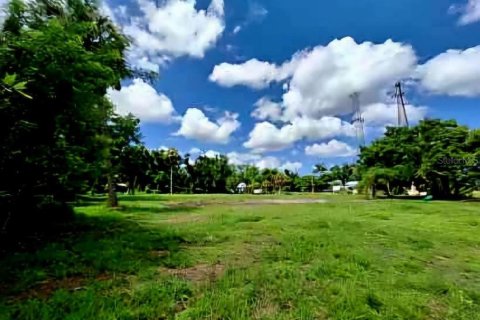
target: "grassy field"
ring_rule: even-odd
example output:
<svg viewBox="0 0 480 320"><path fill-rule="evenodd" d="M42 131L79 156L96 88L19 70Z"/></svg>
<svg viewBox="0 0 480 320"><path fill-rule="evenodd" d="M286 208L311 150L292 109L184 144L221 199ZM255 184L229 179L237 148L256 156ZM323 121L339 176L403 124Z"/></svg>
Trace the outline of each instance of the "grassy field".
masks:
<svg viewBox="0 0 480 320"><path fill-rule="evenodd" d="M4 256L0 262L0 319L290 319L480 319L480 202L433 202L388 200L368 201L352 197L323 195L327 202L298 204L261 202L268 199L318 199L318 195L257 197L220 196L138 196L121 198L122 210L110 211L104 208L101 202L89 202L77 206L78 220L75 225L65 229L61 239L21 252Z"/></svg>

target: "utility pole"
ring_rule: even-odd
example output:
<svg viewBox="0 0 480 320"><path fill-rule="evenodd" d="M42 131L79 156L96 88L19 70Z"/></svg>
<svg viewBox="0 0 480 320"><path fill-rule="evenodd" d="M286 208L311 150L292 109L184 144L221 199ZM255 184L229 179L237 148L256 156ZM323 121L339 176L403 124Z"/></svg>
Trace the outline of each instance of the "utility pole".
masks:
<svg viewBox="0 0 480 320"><path fill-rule="evenodd" d="M409 126L408 119L405 106L404 92L403 92L401 83L397 82L395 85L395 97L397 104L397 105L398 127L407 127Z"/></svg>
<svg viewBox="0 0 480 320"><path fill-rule="evenodd" d="M365 122L360 109L360 104L359 93L353 93L350 97L352 100L353 115L352 122L355 128L357 140L358 142L359 152L359 154L362 147L365 146L365 141L364 122Z"/></svg>

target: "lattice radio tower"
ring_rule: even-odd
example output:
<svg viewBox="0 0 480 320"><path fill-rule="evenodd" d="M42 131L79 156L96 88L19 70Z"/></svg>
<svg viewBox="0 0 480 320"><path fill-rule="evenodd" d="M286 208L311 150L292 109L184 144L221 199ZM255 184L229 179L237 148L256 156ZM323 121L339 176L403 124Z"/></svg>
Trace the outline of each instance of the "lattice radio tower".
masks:
<svg viewBox="0 0 480 320"><path fill-rule="evenodd" d="M360 104L359 93L354 93L349 97L352 99L353 113L352 123L355 127L356 135L358 143L359 151L361 147L365 146L365 141L364 122L365 122L360 109Z"/></svg>
<svg viewBox="0 0 480 320"><path fill-rule="evenodd" d="M408 119L405 106L404 92L403 92L401 83L397 82L395 85L395 94L394 96L396 100L397 104L398 122L398 126L401 127L407 127L409 126Z"/></svg>

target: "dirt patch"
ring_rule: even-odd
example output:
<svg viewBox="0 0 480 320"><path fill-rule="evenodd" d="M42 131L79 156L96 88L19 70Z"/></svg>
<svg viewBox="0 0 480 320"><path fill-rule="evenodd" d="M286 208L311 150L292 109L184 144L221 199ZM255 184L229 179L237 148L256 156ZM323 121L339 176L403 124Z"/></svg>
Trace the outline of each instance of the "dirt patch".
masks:
<svg viewBox="0 0 480 320"><path fill-rule="evenodd" d="M275 204L279 205L284 204L308 204L323 203L327 203L327 200L321 199L267 199L263 200L251 200L242 203L242 204L255 205L259 205L268 204L272 205Z"/></svg>
<svg viewBox="0 0 480 320"><path fill-rule="evenodd" d="M62 289L70 291L75 291L84 290L86 285L90 282L95 281L105 281L111 279L111 276L107 274L102 274L93 278L89 278L81 276L75 276L69 277L62 279L55 279L51 278L35 284L29 289L18 294L10 296L10 300L15 301L22 300L35 299L33 298L42 299L46 299L53 295L56 291Z"/></svg>
<svg viewBox="0 0 480 320"><path fill-rule="evenodd" d="M428 314L426 318L426 319L431 320L442 320L446 318L446 315L448 311L448 307L443 303L439 301L435 300L430 300L427 305L428 310Z"/></svg>
<svg viewBox="0 0 480 320"><path fill-rule="evenodd" d="M185 216L176 216L169 218L171 219L165 220L169 223L176 224L185 223L205 222L208 218L208 216L204 215L189 215Z"/></svg>
<svg viewBox="0 0 480 320"><path fill-rule="evenodd" d="M224 265L219 264L211 265L204 264L200 264L189 268L177 269L161 268L159 272L167 273L174 276L188 280L194 282L210 282L214 281L220 277L223 273L225 269Z"/></svg>
<svg viewBox="0 0 480 320"><path fill-rule="evenodd" d="M256 302L255 307L252 313L252 319L256 319L275 318L275 317L279 311L279 308L277 304L273 302L273 299L269 299L267 295L264 293L258 298Z"/></svg>
<svg viewBox="0 0 480 320"><path fill-rule="evenodd" d="M155 250L153 251L152 251L148 254L153 258L164 258L169 256L170 255L170 251L166 250Z"/></svg>
<svg viewBox="0 0 480 320"><path fill-rule="evenodd" d="M327 203L329 200L321 199L260 199L256 200L234 201L203 201L189 202L175 203L171 203L170 208L177 208L181 206L189 208L194 207L203 207L211 205L230 205L234 206L249 205L271 205L294 204L314 204Z"/></svg>

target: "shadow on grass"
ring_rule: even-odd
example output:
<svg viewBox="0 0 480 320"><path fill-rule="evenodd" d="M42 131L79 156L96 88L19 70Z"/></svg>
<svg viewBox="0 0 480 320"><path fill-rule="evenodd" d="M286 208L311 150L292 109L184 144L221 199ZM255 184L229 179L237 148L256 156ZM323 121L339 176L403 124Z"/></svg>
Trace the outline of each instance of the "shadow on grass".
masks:
<svg viewBox="0 0 480 320"><path fill-rule="evenodd" d="M166 196L160 195L150 195L144 194L134 195L118 194L118 198L120 202L164 202L170 200ZM103 195L96 196L84 195L77 195L77 201L70 203L76 207L85 207L98 205L107 202L107 196Z"/></svg>
<svg viewBox="0 0 480 320"><path fill-rule="evenodd" d="M168 196L166 195L150 195L146 194L148 195L119 195L119 201L135 202L139 201L160 202L164 202L169 200Z"/></svg>
<svg viewBox="0 0 480 320"><path fill-rule="evenodd" d="M191 242L184 233L161 226L145 226L133 219L127 219L120 213L106 211L104 216L97 216L77 215L74 222L53 228L42 234L37 234L4 252L0 257L0 299L17 295L52 280L76 278L82 277L93 279L100 276L137 274L143 270L162 266L171 268L188 266L192 263L189 255L184 252L183 248ZM158 212L158 208L129 208L130 212ZM167 212L168 208L160 208Z"/></svg>

